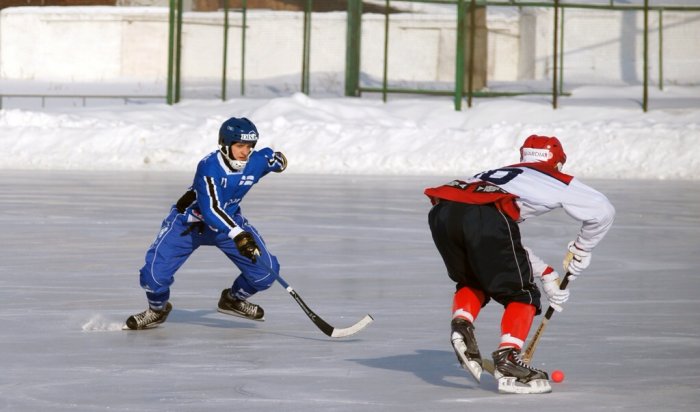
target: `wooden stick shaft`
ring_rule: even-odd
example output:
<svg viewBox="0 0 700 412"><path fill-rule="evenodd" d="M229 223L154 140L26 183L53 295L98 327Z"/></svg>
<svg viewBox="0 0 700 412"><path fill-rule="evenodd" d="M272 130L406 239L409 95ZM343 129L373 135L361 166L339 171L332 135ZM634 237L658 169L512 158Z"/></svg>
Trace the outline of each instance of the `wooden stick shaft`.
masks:
<svg viewBox="0 0 700 412"><path fill-rule="evenodd" d="M549 321L554 314L555 310L550 306L547 310L541 322L528 345L524 353L523 358L524 362L530 363L534 354L535 350L544 331ZM569 281L570 274L571 273L567 272L560 284L560 289L562 290L566 288Z"/></svg>

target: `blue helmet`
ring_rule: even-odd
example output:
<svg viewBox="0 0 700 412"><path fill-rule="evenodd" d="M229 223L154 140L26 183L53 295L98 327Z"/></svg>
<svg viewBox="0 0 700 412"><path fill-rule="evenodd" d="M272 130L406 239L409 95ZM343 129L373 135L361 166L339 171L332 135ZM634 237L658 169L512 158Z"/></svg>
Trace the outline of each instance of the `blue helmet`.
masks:
<svg viewBox="0 0 700 412"><path fill-rule="evenodd" d="M230 165L235 169L239 170L245 167L247 160L242 161L234 159L231 155L230 148L232 144L241 142L249 144L254 148L258 140L258 132L256 127L248 118L237 118L233 117L225 121L221 126L219 132L219 148L221 152L228 160Z"/></svg>
<svg viewBox="0 0 700 412"><path fill-rule="evenodd" d="M258 132L256 127L248 118L238 118L232 117L224 122L221 126L219 132L219 145L223 147L227 147L234 143L239 142L250 143L254 148L258 140Z"/></svg>

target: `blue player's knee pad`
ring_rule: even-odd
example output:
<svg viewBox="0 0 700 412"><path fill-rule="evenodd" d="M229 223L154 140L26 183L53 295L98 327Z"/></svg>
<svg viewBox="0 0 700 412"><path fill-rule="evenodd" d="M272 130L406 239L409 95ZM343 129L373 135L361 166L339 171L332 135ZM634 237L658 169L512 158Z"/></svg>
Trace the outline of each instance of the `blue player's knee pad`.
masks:
<svg viewBox="0 0 700 412"><path fill-rule="evenodd" d="M173 282L174 278L171 278L166 281L161 280L157 280L149 270L142 268L140 271L140 285L146 292L159 294L168 291Z"/></svg>
<svg viewBox="0 0 700 412"><path fill-rule="evenodd" d="M145 291L150 306L155 307L159 307L169 300L170 294L170 286L173 282L163 283L158 283L149 271L141 268L140 275L140 285Z"/></svg>
<svg viewBox="0 0 700 412"><path fill-rule="evenodd" d="M261 265L254 265L256 266L246 268L235 281L233 287L234 293L238 294L242 297L246 297L267 289L276 281L276 275L279 271L280 266L276 257L271 255L268 255L271 261L270 265L275 273L271 273Z"/></svg>

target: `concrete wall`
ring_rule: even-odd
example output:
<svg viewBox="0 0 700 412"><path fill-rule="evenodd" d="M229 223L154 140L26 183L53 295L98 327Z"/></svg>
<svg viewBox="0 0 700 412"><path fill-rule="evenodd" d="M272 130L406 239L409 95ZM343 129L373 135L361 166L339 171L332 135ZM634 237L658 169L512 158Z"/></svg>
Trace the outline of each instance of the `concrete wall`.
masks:
<svg viewBox="0 0 700 412"><path fill-rule="evenodd" d="M167 75L168 8L140 7L5 8L0 14L0 80L25 80L51 82L135 81L142 82L163 82ZM569 82L635 83L641 80L641 44L642 14L630 12L566 11L564 78ZM388 68L390 83L401 84L442 82L449 87L455 76L456 17L448 15L395 14L391 18ZM547 80L552 75L552 9L529 9L523 14L506 16L488 14L488 81ZM301 71L303 14L295 12L249 11L246 50L246 80L298 78ZM182 74L184 81L220 81L222 68L223 12L200 13L184 13ZM700 71L694 70L700 62L700 49L695 45L700 35L699 15L666 12L664 16L664 76L667 83L700 84ZM340 92L344 78L346 22L344 12L313 14L311 57L312 83L317 89L323 81ZM364 81L381 81L383 69L384 16L376 14L364 14L361 64ZM241 14L230 13L228 77L239 78L241 70ZM658 75L658 30L651 37L652 73ZM650 23L655 29L658 16L654 14Z"/></svg>
<svg viewBox="0 0 700 412"><path fill-rule="evenodd" d="M643 81L644 31L644 16L643 12L625 11L579 10L567 9L560 18L564 19L564 80L575 83L614 84L638 84ZM663 34L659 37L659 12L649 12L648 64L651 83L658 83L661 68L665 84L700 84L700 70L695 69L700 63L700 47L696 44L700 36L700 12L663 12ZM521 60L519 78L549 79L552 75L553 9L537 10L529 9L521 21L521 53L525 58ZM660 67L659 54L663 55L663 68ZM660 50L660 41L663 46Z"/></svg>
<svg viewBox="0 0 700 412"><path fill-rule="evenodd" d="M167 41L167 8L46 8L9 8L0 13L0 78L43 81L162 80L166 77ZM451 16L392 15L390 28L389 73L391 79L399 81L454 82L455 65L456 19ZM249 11L247 19L246 78L257 79L298 74L301 69L303 14L294 12ZM183 76L192 79L208 79L221 77L223 34L222 24L223 12L201 13L184 13L183 44ZM321 72L340 72L344 70L346 25L345 12L313 14L311 70ZM383 69L384 16L368 13L363 19L362 70L368 77L381 78ZM241 14L231 12L229 38L229 74L235 77L240 71L241 39ZM499 33L490 33L489 41L505 54L517 56L517 40L502 38ZM518 67L496 66L495 60L491 62L490 77L506 79L513 78Z"/></svg>
<svg viewBox="0 0 700 412"><path fill-rule="evenodd" d="M0 14L0 80L34 80L50 82L140 80L144 81L164 79L167 67L168 21L167 9L96 7L74 7L66 8L52 7L34 8L5 8Z"/></svg>

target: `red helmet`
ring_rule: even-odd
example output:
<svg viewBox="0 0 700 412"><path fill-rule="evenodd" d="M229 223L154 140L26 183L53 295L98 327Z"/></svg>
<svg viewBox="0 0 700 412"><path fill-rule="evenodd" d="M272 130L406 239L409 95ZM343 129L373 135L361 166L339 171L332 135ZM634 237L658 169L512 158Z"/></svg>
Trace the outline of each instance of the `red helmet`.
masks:
<svg viewBox="0 0 700 412"><path fill-rule="evenodd" d="M520 149L521 163L540 162L545 162L560 171L566 160L566 155L560 142L556 137L534 135L530 135L524 142Z"/></svg>

